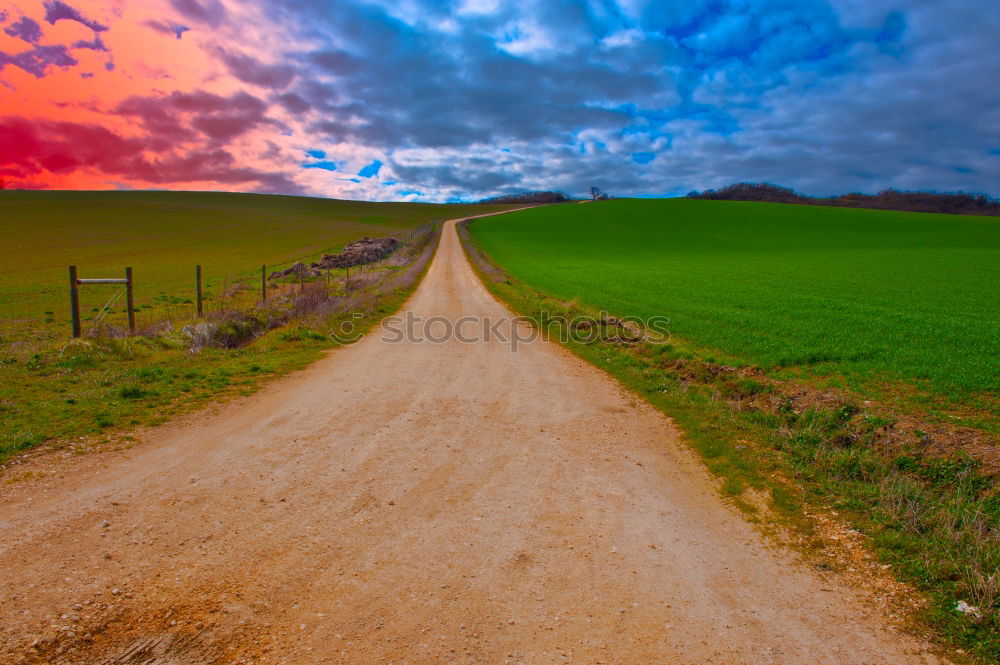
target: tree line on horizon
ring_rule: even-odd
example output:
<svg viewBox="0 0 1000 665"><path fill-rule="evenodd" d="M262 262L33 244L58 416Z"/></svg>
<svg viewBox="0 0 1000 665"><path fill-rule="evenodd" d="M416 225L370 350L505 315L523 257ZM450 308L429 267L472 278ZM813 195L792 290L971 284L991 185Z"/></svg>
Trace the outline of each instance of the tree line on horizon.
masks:
<svg viewBox="0 0 1000 665"><path fill-rule="evenodd" d="M507 194L490 197L477 201L478 204L546 204L571 202L575 200L562 192L556 191L528 191L516 193ZM592 200L599 201L613 200L614 197L602 191L599 187L594 186L589 189Z"/></svg>
<svg viewBox="0 0 1000 665"><path fill-rule="evenodd" d="M793 189L765 182L742 182L715 189L689 191L685 197L695 199L746 201L860 208L932 213L1000 216L1000 200L983 193L918 191L906 191L889 188L874 194L866 194L855 192L827 197L812 197L801 194ZM553 204L573 202L573 198L560 191L528 191L516 193L497 195L479 200L476 204ZM592 200L603 201L615 199L595 186L590 189ZM6 182L0 177L0 190L6 189Z"/></svg>
<svg viewBox="0 0 1000 665"><path fill-rule="evenodd" d="M886 189L874 194L853 193L828 197L808 197L792 189L768 183L754 183L744 182L727 186L717 190L693 191L687 194L687 198L738 201L752 201L892 210L912 212L983 215L1000 216L1000 201L982 193L914 191L902 191L894 189Z"/></svg>
<svg viewBox="0 0 1000 665"><path fill-rule="evenodd" d="M530 191L510 194L498 195L477 201L480 204L539 204L562 203L571 201L570 197L561 192L555 191Z"/></svg>

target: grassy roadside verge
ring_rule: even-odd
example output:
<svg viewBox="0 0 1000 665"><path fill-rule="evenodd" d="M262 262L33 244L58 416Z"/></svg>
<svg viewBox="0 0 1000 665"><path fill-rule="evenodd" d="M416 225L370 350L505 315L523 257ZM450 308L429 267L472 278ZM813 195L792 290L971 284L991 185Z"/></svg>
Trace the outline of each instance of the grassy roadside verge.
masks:
<svg viewBox="0 0 1000 665"><path fill-rule="evenodd" d="M28 362L0 364L0 474L15 475L23 453L35 447L82 449L117 438L128 440L131 428L160 425L171 417L232 396L252 394L267 381L306 366L331 349L364 332L402 305L422 278L437 247L441 226L436 224L387 266L357 274L348 290L320 282L292 288L266 311L217 313L207 319L213 339L244 335L251 341L231 347L209 341L195 353L189 334L171 331L151 337L100 338L74 341L33 355ZM269 316L279 316L284 325L255 332L249 326Z"/></svg>
<svg viewBox="0 0 1000 665"><path fill-rule="evenodd" d="M644 343L569 341L565 345L577 355L605 371L674 419L710 470L720 478L722 491L753 519L773 518L792 527L806 547L819 548L824 516L833 512L859 534L864 544L896 578L919 590L928 600L912 609L900 609L943 643L986 662L1000 662L1000 498L993 479L982 471L982 462L961 454L940 455L912 439L895 436L896 421L877 404L845 391L813 389L773 378L753 367L733 368L709 361L695 347L679 342L663 345ZM491 292L558 340L562 322L580 316L603 317L574 303L562 302L512 279L485 254L463 224L459 224L459 234L470 259ZM960 600L977 609L969 614L955 610ZM835 562L824 563L824 552L813 551L820 566L835 566Z"/></svg>

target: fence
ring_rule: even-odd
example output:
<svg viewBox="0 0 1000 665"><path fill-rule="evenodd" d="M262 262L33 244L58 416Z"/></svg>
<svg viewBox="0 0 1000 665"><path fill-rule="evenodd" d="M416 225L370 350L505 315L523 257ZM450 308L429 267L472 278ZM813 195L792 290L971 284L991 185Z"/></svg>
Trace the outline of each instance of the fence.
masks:
<svg viewBox="0 0 1000 665"><path fill-rule="evenodd" d="M436 221L402 235L399 244L393 250L381 252L374 261L341 269L323 269L318 276L309 268L278 279L270 279L271 273L284 271L301 261L292 260L277 264L264 264L256 269L213 277L201 264L193 266L190 297L160 294L152 298L155 306L147 302L137 307L134 298L136 286L142 284L141 272L133 276L132 266L125 269L125 278L79 278L76 266L70 266L70 306L72 317L72 333L74 337L100 335L119 336L149 333L165 326L209 316L216 312L260 308L279 298L287 298L305 289L307 284L323 282L329 290L346 294L353 291L366 289L380 279L380 275L405 264L411 248L429 237L440 222ZM125 287L128 328L115 324L110 317L119 303L123 291L117 290L102 307L92 309L93 314L86 322L89 328L84 332L80 312L79 288L88 285L117 285Z"/></svg>
<svg viewBox="0 0 1000 665"><path fill-rule="evenodd" d="M113 278L92 278L86 279L78 278L76 265L70 265L69 270L72 330L72 334L75 339L81 337L81 321L79 301L79 287L83 285L114 284L122 284L126 285L127 301L127 310L130 332L134 334L135 330L135 318L132 267L125 267L125 279ZM100 312L102 321L110 310L107 305Z"/></svg>

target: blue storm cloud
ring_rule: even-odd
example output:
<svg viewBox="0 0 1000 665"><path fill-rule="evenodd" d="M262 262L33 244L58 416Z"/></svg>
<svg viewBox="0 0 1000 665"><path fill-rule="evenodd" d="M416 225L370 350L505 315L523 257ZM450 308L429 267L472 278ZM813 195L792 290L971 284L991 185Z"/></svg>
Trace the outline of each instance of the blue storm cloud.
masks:
<svg viewBox="0 0 1000 665"><path fill-rule="evenodd" d="M581 195L593 184L618 195L668 195L745 180L768 180L820 195L888 187L975 190L998 194L1000 103L1000 50L994 47L1000 16L977 0L937 3L917 0L527 0L517 4L476 0L265 0L270 19L299 36L298 43L327 44L307 52L290 50L285 56L286 69L272 71L277 102L301 121L309 142L353 144L382 157L357 173L365 179L378 173L398 184L395 195L418 191L429 199L469 198L524 189L554 188ZM217 3L172 0L190 16L223 12ZM241 62L248 76L259 71L251 61Z"/></svg>

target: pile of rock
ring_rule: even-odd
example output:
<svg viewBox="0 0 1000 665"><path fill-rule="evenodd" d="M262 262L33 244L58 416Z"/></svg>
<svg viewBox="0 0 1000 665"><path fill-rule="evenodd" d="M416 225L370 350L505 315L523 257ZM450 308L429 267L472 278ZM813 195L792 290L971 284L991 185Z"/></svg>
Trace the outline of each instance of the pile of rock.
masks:
<svg viewBox="0 0 1000 665"><path fill-rule="evenodd" d="M345 268L374 262L386 257L402 244L396 238L366 238L347 244L339 254L324 254L318 262L314 262L308 266L299 261L285 270L272 272L268 279L276 279L300 274L317 277L322 275L324 271Z"/></svg>
<svg viewBox="0 0 1000 665"><path fill-rule="evenodd" d="M385 238L366 238L347 244L340 253L333 255L324 254L319 262L313 263L310 267L324 270L342 268L370 263L381 259L392 253L401 243L397 239L389 237Z"/></svg>
<svg viewBox="0 0 1000 665"><path fill-rule="evenodd" d="M305 274L311 274L310 270L301 262L297 262L290 267L284 270L278 271L274 271L269 275L268 280L274 280L292 275Z"/></svg>

